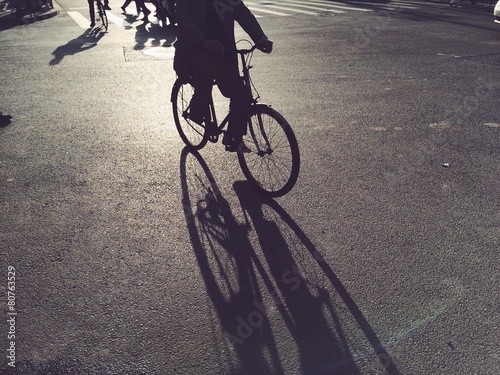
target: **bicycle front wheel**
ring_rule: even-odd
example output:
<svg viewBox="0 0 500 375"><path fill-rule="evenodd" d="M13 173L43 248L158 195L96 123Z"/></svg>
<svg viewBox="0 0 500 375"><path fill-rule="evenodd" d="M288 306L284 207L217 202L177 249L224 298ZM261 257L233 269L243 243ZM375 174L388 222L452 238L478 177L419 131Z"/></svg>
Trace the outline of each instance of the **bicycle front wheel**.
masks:
<svg viewBox="0 0 500 375"><path fill-rule="evenodd" d="M190 82L186 83L182 83L178 78L172 89L171 98L174 120L176 127L183 142L192 150L198 150L202 148L206 145L208 138L204 125L197 124L189 118L189 106L194 93L194 88Z"/></svg>
<svg viewBox="0 0 500 375"><path fill-rule="evenodd" d="M97 3L98 13L102 24L106 32L108 29L108 20L106 12L103 5L101 1L97 1Z"/></svg>
<svg viewBox="0 0 500 375"><path fill-rule="evenodd" d="M238 152L238 158L242 171L250 183L258 190L273 197L281 196L289 192L295 184L298 178L300 166L300 155L297 141L292 129L283 116L273 109L263 104L258 104L251 107L250 116L247 122L247 133L243 139L245 143L252 151L248 153Z"/></svg>

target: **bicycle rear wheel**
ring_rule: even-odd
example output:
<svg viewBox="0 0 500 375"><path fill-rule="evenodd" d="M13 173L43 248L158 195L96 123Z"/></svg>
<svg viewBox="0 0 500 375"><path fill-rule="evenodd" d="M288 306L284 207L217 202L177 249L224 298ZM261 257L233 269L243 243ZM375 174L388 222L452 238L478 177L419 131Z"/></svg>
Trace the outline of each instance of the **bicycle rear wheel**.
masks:
<svg viewBox="0 0 500 375"><path fill-rule="evenodd" d="M243 139L245 143L252 151L251 153L238 152L238 158L242 171L250 183L258 190L273 197L281 196L289 192L295 184L298 178L300 166L300 155L297 141L292 129L283 116L273 109L263 104L258 104L251 107L250 116L247 122L247 133Z"/></svg>
<svg viewBox="0 0 500 375"><path fill-rule="evenodd" d="M103 26L106 31L108 30L108 20L106 12L103 5L101 1L97 1L97 4L98 12L101 22Z"/></svg>
<svg viewBox="0 0 500 375"><path fill-rule="evenodd" d="M202 148L206 145L208 138L204 125L197 124L188 117L189 113L189 105L194 93L194 89L191 83L183 83L178 79L174 84L171 95L171 99L175 124L181 138L188 147L193 150L198 150Z"/></svg>

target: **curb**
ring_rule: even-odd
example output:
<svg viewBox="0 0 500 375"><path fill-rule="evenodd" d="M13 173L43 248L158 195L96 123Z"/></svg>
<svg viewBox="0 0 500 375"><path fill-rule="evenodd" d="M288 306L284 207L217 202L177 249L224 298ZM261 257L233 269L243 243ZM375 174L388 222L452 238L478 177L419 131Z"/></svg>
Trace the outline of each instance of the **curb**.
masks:
<svg viewBox="0 0 500 375"><path fill-rule="evenodd" d="M34 13L33 16L29 15L24 15L26 16L21 17L21 21L26 24L33 23L37 21L48 19L54 17L59 13L58 10L54 9L50 9L46 11L39 11Z"/></svg>
<svg viewBox="0 0 500 375"><path fill-rule="evenodd" d="M42 9L37 11L32 14L27 14L21 17L17 16L15 9L7 8L2 0L1 5L3 5L3 9L0 9L0 18L2 21L2 23L7 23L12 24L13 27L16 20L18 24L28 24L33 23L37 21L48 19L56 16L59 12L57 4L53 2L53 9Z"/></svg>

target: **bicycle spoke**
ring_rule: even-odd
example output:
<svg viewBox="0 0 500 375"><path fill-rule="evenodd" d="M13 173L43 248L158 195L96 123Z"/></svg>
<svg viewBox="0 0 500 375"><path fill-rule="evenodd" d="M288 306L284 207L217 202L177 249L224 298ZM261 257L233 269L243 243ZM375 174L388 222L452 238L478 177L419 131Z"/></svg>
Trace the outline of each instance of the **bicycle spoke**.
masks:
<svg viewBox="0 0 500 375"><path fill-rule="evenodd" d="M201 149L206 143L208 138L206 135L206 131L205 126L196 123L187 117L187 115L192 97L194 93L193 87L188 83L183 84L179 81L177 81L172 92L172 101L174 116L174 120L178 131L182 139L186 145L194 149Z"/></svg>
<svg viewBox="0 0 500 375"><path fill-rule="evenodd" d="M256 146L252 153L238 155L241 167L248 180L260 190L274 196L279 196L284 194L292 188L298 176L299 164L299 155L297 143L291 129L284 119L276 112L268 107L261 105L255 109L248 122L248 132L244 139L245 143Z"/></svg>

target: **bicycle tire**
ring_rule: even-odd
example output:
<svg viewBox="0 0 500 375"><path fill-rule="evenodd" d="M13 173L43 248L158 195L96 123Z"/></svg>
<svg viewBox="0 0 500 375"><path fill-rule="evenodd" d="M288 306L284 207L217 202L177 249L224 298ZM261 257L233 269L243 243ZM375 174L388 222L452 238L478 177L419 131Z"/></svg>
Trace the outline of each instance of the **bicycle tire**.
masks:
<svg viewBox="0 0 500 375"><path fill-rule="evenodd" d="M247 134L243 137L244 143L253 151L249 153L238 152L238 160L243 173L251 185L261 192L272 197L278 197L286 194L293 188L298 178L300 167L300 155L297 140L290 125L281 114L264 104L251 105L250 115L247 121Z"/></svg>
<svg viewBox="0 0 500 375"><path fill-rule="evenodd" d="M108 21L106 12L103 5L101 1L97 1L97 4L98 12L101 22L103 26L106 31L108 30Z"/></svg>
<svg viewBox="0 0 500 375"><path fill-rule="evenodd" d="M449 0L448 2L451 7L456 7L460 6L463 0Z"/></svg>
<svg viewBox="0 0 500 375"><path fill-rule="evenodd" d="M191 99L194 93L194 89L190 82L184 83L179 79L177 79L172 89L171 100L175 125L182 140L191 150L198 150L204 147L208 140L208 136L204 126L198 124L187 118L187 113Z"/></svg>

